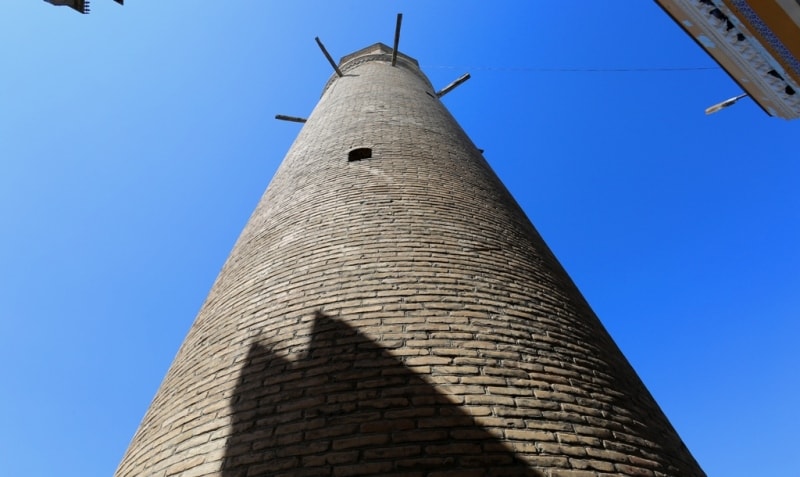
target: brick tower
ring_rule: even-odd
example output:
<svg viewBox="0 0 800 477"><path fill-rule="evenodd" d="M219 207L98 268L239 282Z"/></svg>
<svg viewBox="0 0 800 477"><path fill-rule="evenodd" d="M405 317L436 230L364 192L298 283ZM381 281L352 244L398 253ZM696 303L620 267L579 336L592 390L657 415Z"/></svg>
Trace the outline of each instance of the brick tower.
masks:
<svg viewBox="0 0 800 477"><path fill-rule="evenodd" d="M400 53L392 67L392 49L379 43L342 58L339 75L333 76L234 247L119 466L116 476L234 477L323 475L600 477L605 476L704 476L700 468L561 266L474 145L445 108L415 60Z"/></svg>

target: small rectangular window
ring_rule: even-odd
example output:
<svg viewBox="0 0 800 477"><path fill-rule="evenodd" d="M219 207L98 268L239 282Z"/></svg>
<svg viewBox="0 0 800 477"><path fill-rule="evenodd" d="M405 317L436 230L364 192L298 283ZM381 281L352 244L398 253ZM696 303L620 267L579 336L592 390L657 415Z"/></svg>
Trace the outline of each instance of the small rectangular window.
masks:
<svg viewBox="0 0 800 477"><path fill-rule="evenodd" d="M367 159L372 157L372 152L371 148L358 148L350 151L348 155L348 162L363 160L361 159Z"/></svg>

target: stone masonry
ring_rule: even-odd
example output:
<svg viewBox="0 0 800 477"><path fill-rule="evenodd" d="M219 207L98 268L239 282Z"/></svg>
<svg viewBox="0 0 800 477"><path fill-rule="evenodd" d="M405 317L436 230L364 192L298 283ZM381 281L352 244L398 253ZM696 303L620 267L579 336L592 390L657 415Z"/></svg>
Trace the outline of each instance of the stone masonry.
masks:
<svg viewBox="0 0 800 477"><path fill-rule="evenodd" d="M474 145L445 108L414 60L400 53L396 67L391 66L391 48L377 44L341 59L342 77L332 77L232 251L123 458L115 476L249 477L262 476L488 476L577 477L644 476L700 477L705 475L561 266Z"/></svg>

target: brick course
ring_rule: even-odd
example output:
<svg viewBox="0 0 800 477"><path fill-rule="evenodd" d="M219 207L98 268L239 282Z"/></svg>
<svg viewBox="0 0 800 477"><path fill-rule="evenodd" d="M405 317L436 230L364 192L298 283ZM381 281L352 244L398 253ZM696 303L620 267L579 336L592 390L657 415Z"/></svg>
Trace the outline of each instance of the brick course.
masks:
<svg viewBox="0 0 800 477"><path fill-rule="evenodd" d="M332 78L239 238L132 441L115 475L119 477L310 475L341 476L361 475L426 476L508 475L582 477L645 475L692 477L705 476L570 279L480 153L437 98L415 61L401 54L396 67L389 65L390 50L377 44L342 60L345 76ZM372 148L372 158L348 162L348 151L361 147Z"/></svg>

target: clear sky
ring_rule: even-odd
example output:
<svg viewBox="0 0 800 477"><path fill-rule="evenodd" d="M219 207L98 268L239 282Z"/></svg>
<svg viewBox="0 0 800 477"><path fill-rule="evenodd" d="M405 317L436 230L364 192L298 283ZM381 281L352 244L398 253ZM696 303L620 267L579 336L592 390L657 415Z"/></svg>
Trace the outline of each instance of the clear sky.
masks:
<svg viewBox="0 0 800 477"><path fill-rule="evenodd" d="M379 40L391 45L396 12L404 12L400 50L418 59L437 88L469 70L473 77L443 100L488 159L564 265L709 476L788 476L797 474L800 368L796 342L800 331L800 161L797 123L769 117L748 99L711 117L703 114L704 107L740 93L736 84L651 1L380 1L318 2L246 0L236 2L130 1L123 8L110 0L93 0L91 16L35 0L4 2L0 23L0 353L0 475L32 477L111 476L223 262L301 125L273 120L275 113L308 116L332 71L313 41L319 35L336 59ZM682 71L651 71L663 67L690 68Z"/></svg>

